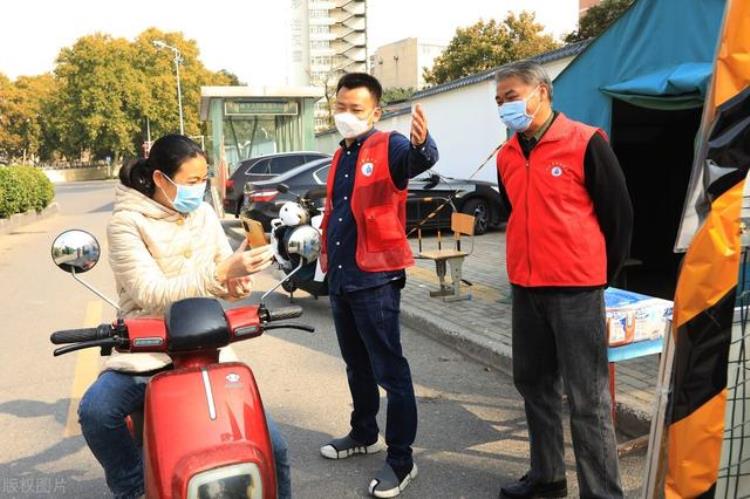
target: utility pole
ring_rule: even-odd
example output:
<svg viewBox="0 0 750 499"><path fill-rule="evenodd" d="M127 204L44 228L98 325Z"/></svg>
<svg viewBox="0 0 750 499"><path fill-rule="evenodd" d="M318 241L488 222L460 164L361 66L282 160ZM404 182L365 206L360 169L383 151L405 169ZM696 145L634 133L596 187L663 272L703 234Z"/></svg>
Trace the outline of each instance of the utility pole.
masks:
<svg viewBox="0 0 750 499"><path fill-rule="evenodd" d="M180 134L184 136L184 127L183 112L180 77L179 67L182 60L181 52L175 47L168 45L165 41L157 40L152 43L158 48L165 48L171 50L174 55L174 59L176 74L176 79L178 103L180 130Z"/></svg>

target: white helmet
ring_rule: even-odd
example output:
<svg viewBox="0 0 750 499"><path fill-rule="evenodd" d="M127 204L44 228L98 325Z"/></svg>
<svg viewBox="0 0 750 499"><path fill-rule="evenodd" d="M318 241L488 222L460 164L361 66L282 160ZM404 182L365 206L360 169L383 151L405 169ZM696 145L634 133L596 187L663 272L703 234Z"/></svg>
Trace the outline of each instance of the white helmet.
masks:
<svg viewBox="0 0 750 499"><path fill-rule="evenodd" d="M286 202L281 208L279 214L280 219L284 225L292 227L307 223L308 221L308 214L306 210L301 207L297 202Z"/></svg>

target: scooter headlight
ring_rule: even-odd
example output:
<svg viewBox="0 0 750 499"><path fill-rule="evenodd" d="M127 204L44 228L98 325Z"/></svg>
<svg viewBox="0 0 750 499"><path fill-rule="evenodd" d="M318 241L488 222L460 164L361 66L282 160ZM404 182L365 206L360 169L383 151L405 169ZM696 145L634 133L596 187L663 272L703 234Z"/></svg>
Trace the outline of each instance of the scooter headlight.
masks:
<svg viewBox="0 0 750 499"><path fill-rule="evenodd" d="M248 462L209 470L195 475L189 481L187 499L233 499L238 498L259 499L263 498L263 488L259 468L254 464Z"/></svg>

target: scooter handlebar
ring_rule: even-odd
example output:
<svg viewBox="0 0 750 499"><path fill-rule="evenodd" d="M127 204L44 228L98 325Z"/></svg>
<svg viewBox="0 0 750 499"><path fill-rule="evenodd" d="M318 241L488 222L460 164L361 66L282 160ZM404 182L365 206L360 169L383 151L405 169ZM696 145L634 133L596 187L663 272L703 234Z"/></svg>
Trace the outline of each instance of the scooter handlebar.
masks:
<svg viewBox="0 0 750 499"><path fill-rule="evenodd" d="M110 325L107 324L103 324L94 328L86 328L65 330L53 332L50 337L51 344L62 344L84 342L93 341L110 337L112 329Z"/></svg>
<svg viewBox="0 0 750 499"><path fill-rule="evenodd" d="M302 307L295 305L274 309L268 309L265 319L266 322L274 322L287 320L301 317L303 313Z"/></svg>

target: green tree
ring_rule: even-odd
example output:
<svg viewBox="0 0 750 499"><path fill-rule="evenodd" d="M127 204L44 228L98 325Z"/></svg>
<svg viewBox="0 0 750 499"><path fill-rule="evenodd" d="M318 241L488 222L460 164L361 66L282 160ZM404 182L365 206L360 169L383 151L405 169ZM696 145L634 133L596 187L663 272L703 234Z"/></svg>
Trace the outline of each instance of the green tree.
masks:
<svg viewBox="0 0 750 499"><path fill-rule="evenodd" d="M9 78L0 72L0 156L10 156L12 152L17 149L17 138L12 132L12 125L14 121L15 110L13 104L15 97L15 87Z"/></svg>
<svg viewBox="0 0 750 499"><path fill-rule="evenodd" d="M47 73L36 76L22 76L15 81L18 118L16 130L21 139L22 151L21 155L24 160L31 160L39 156L46 156L44 145L48 130L46 103L57 93L57 82L51 74Z"/></svg>
<svg viewBox="0 0 750 499"><path fill-rule="evenodd" d="M96 158L112 157L115 161L124 156L132 156L140 153L140 146L145 139L148 120L153 137L179 132L179 116L173 52L158 48L152 43L158 39L180 50L182 56L180 71L185 133L191 136L202 135L205 131L199 120L200 87L204 85L227 85L237 81L229 71L213 72L207 69L200 60L197 42L187 39L180 33L166 33L152 27L140 34L133 42L103 34L98 34L82 37L71 47L63 49L58 58L55 73L59 90L43 107L48 113L49 133L45 134L45 142L69 158L77 158L87 153Z"/></svg>
<svg viewBox="0 0 750 499"><path fill-rule="evenodd" d="M513 61L528 58L553 49L559 46L552 36L543 33L544 27L535 21L535 14L525 11L519 14L509 13L501 23L493 19L487 22L482 20L469 27L459 28L446 49L435 61L433 68L424 72L425 80L428 84L438 84L457 79Z"/></svg>
<svg viewBox="0 0 750 499"><path fill-rule="evenodd" d="M213 72L207 69L200 60L198 47L196 41L187 39L180 33L166 33L154 28L150 28L139 35L133 44L135 52L135 67L144 77L149 89L149 96L143 107L142 126L145 126L145 118L149 119L153 137L168 133L179 132L179 116L174 59L172 51L155 47L153 41L161 40L181 51L180 77L185 128L185 134L191 136L202 135L205 131L201 125L199 117L200 87L210 85L231 85L239 83L238 78L227 70Z"/></svg>
<svg viewBox="0 0 750 499"><path fill-rule="evenodd" d="M410 100L415 92L414 88L407 88L395 87L384 90L381 102L382 106L386 106L393 103L397 103L406 101Z"/></svg>
<svg viewBox="0 0 750 499"><path fill-rule="evenodd" d="M143 104L147 101L149 90L144 77L135 67L135 52L127 40L103 34L95 34L80 38L72 47L62 49L57 61L55 73L60 82L61 87L53 106L57 115L55 122L57 135L62 152L67 158L80 158L87 151L99 158L111 156L118 160L123 155L134 153L133 139L140 131L139 120Z"/></svg>
<svg viewBox="0 0 750 499"><path fill-rule="evenodd" d="M602 2L588 9L579 22L579 29L565 36L564 40L569 43L576 42L596 37L605 31L624 11L628 9L634 0L603 0Z"/></svg>
<svg viewBox="0 0 750 499"><path fill-rule="evenodd" d="M217 78L226 80L226 85L237 86L245 86L247 83L240 81L239 77L235 74L230 71L225 69L220 69L216 74Z"/></svg>
<svg viewBox="0 0 750 499"><path fill-rule="evenodd" d="M39 154L44 138L45 119L43 112L44 103L55 91L55 81L50 73L32 77L21 76L13 83L5 77L0 77L0 150L5 155L25 162L31 160Z"/></svg>

